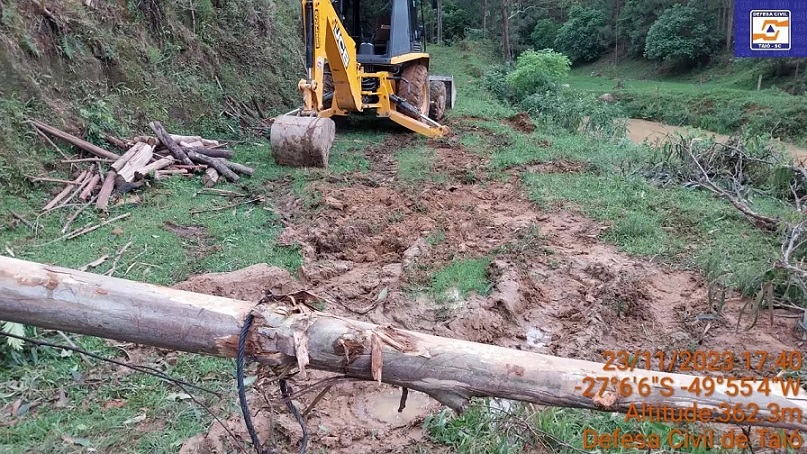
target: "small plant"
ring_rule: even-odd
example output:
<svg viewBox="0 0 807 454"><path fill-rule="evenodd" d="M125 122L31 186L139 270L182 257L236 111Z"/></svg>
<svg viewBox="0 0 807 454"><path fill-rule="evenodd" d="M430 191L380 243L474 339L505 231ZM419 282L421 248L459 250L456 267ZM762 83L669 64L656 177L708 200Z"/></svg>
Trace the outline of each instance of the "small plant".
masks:
<svg viewBox="0 0 807 454"><path fill-rule="evenodd" d="M86 135L89 142L99 145L105 143L104 134L110 132L116 132L119 126L110 106L105 100L90 98L87 106L79 110L79 114L86 123L87 131Z"/></svg>

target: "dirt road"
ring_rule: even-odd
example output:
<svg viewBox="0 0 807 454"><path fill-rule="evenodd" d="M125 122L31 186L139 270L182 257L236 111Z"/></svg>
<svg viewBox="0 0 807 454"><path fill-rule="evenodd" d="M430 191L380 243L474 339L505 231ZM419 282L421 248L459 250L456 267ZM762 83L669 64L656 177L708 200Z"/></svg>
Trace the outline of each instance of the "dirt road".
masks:
<svg viewBox="0 0 807 454"><path fill-rule="evenodd" d="M662 123L638 119L630 119L628 122L628 137L636 143L641 143L646 140L651 143L656 143L667 138L668 134L698 132L706 136L714 135L717 141L724 141L728 140L729 136L701 130L694 128L683 127L668 125ZM803 165L807 162L807 149L801 148L791 144L783 143L784 148L793 156L795 160Z"/></svg>

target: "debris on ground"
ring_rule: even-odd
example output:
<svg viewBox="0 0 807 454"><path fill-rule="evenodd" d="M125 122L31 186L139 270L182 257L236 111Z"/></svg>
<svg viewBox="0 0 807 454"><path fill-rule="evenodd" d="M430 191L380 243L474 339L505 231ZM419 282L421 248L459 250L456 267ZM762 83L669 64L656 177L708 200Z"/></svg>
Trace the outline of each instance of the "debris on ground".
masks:
<svg viewBox="0 0 807 454"><path fill-rule="evenodd" d="M159 180L176 176L190 177L199 174L203 186L210 189L223 179L232 183L238 182L240 175L252 175L255 169L232 161L233 151L224 148L226 144L198 136L187 136L168 133L159 121L153 121L148 124L155 136L137 136L125 141L106 134L106 140L124 152L119 155L39 121L29 120L35 131L64 157L60 164L69 164L72 171L72 180L30 176L29 180L62 184L63 188L43 207L43 212L48 212L78 201L78 205L89 205L94 203L97 210L106 211L112 198L145 187L149 180ZM81 149L79 157L70 158L51 140L49 136L63 140ZM92 157L84 156L85 152Z"/></svg>

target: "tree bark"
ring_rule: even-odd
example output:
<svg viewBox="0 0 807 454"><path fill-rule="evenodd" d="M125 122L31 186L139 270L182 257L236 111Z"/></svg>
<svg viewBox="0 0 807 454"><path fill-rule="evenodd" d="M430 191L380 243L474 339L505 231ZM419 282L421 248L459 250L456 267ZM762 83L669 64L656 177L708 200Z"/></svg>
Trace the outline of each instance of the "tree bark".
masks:
<svg viewBox="0 0 807 454"><path fill-rule="evenodd" d="M729 397L726 385L716 383L714 392L710 396L682 391L700 377L642 370L611 372L599 363L544 355L496 346L434 336L353 320L314 310L305 305L312 295L302 292L264 304L193 293L0 256L0 316L3 320L170 349L226 357L236 357L239 334L247 313L255 316L246 344L246 355L264 364L292 370L298 367L304 377L306 368L328 371L350 377L383 382L420 391L456 410L462 410L472 397L498 397L544 405L626 412L642 404L690 409L694 403L717 418L722 413L718 405L731 403L732 408L747 408L750 403L759 408L751 425L807 430L807 423L789 420L773 423L768 404L807 411L807 393L797 388L787 397L778 386L771 386L769 395L754 393ZM632 383L632 377L647 385L648 392L640 396L635 385L631 395L619 394L616 386L599 397L585 397L586 377L612 377ZM666 382L676 390L672 397L664 397L661 390Z"/></svg>
<svg viewBox="0 0 807 454"><path fill-rule="evenodd" d="M203 147L194 147L186 149L188 151L192 151L208 156L212 157L225 158L232 158L234 154L233 151L225 149L219 149Z"/></svg>
<svg viewBox="0 0 807 454"><path fill-rule="evenodd" d="M210 188L216 185L219 179L219 175L215 168L210 167L206 170L204 175L202 177L202 183L205 188Z"/></svg>
<svg viewBox="0 0 807 454"><path fill-rule="evenodd" d="M207 156L192 151L187 154L191 160L195 162L205 164L216 169L218 173L229 181L235 183L241 178L226 165L224 160Z"/></svg>
<svg viewBox="0 0 807 454"><path fill-rule="evenodd" d="M114 188L117 174L114 170L110 170L106 175L103 183L96 200L96 208L102 210L106 210L108 207L108 202Z"/></svg>
<svg viewBox="0 0 807 454"><path fill-rule="evenodd" d="M169 151L173 157L185 165L193 165L193 164L184 151L167 132L159 121L153 121L148 125L155 133L160 141Z"/></svg>
<svg viewBox="0 0 807 454"><path fill-rule="evenodd" d="M170 156L166 157L151 163L135 172L136 179L141 179L147 177L151 173L165 168L171 165L175 162L174 158Z"/></svg>
<svg viewBox="0 0 807 454"><path fill-rule="evenodd" d="M138 153L143 147L147 145L145 142L140 142L138 141L131 147L119 158L113 163L109 166L117 172L120 172L123 167L128 163L130 159Z"/></svg>
<svg viewBox="0 0 807 454"><path fill-rule="evenodd" d="M70 134L52 127L44 123L34 120L29 120L29 122L39 129L52 135L68 142L90 153L99 157L115 160L120 156L118 155L88 142Z"/></svg>

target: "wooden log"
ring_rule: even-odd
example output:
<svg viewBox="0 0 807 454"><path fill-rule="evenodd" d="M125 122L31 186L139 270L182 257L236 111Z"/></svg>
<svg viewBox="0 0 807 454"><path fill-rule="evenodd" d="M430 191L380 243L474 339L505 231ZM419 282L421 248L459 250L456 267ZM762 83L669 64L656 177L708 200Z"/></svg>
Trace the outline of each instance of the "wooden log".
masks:
<svg viewBox="0 0 807 454"><path fill-rule="evenodd" d="M229 168L239 173L250 175L254 174L254 169L250 167L234 162L227 160L223 160L224 164Z"/></svg>
<svg viewBox="0 0 807 454"><path fill-rule="evenodd" d="M69 196L61 202L60 206L65 204L71 201L75 197L81 195L87 187L92 180L92 177L95 176L94 172L94 168L87 172L87 173L79 186L73 190Z"/></svg>
<svg viewBox="0 0 807 454"><path fill-rule="evenodd" d="M157 171L165 168L175 163L174 157L169 156L158 160L151 163L139 170L135 171L135 178L140 179L145 178Z"/></svg>
<svg viewBox="0 0 807 454"><path fill-rule="evenodd" d="M174 175L189 175L188 170L184 169L170 169L166 170L159 170L155 172L154 180L159 180L167 178Z"/></svg>
<svg viewBox="0 0 807 454"><path fill-rule="evenodd" d="M158 147L159 141L156 137L150 136L137 136L133 138L133 141L138 142L143 142L148 144L154 147Z"/></svg>
<svg viewBox="0 0 807 454"><path fill-rule="evenodd" d="M76 185L80 184L75 181L59 179L47 177L38 177L26 175L26 178L33 182L48 182L64 184L71 185Z"/></svg>
<svg viewBox="0 0 807 454"><path fill-rule="evenodd" d="M125 150L129 149L132 144L128 144L124 141L108 133L104 133L104 137L106 141L120 149Z"/></svg>
<svg viewBox="0 0 807 454"><path fill-rule="evenodd" d="M219 142L215 140L206 139L200 136L189 136L183 135L172 134L168 135L177 143L182 142L190 143L195 142L201 142L200 146L209 147L215 147L220 146Z"/></svg>
<svg viewBox="0 0 807 454"><path fill-rule="evenodd" d="M130 159L138 153L146 144L142 142L136 142L133 146L126 151L123 155L110 166L113 169L117 172L120 172L123 167L128 163Z"/></svg>
<svg viewBox="0 0 807 454"><path fill-rule="evenodd" d="M193 162L188 157L185 152L170 136L159 121L152 121L149 125L151 129L155 132L161 143L167 147L173 157L185 165L193 165Z"/></svg>
<svg viewBox="0 0 807 454"><path fill-rule="evenodd" d="M118 173L118 176L126 182L131 182L135 180L135 173L148 165L151 160L153 152L153 146L143 143L140 149L126 164Z"/></svg>
<svg viewBox="0 0 807 454"><path fill-rule="evenodd" d="M98 195L96 202L96 208L102 210L106 210L108 207L108 202L114 188L117 175L116 170L110 170L106 175L103 183Z"/></svg>
<svg viewBox="0 0 807 454"><path fill-rule="evenodd" d="M224 149L218 149L203 147L194 147L186 150L186 151L193 151L197 153L211 157L224 158L228 159L233 157L234 153L233 151Z"/></svg>
<svg viewBox="0 0 807 454"><path fill-rule="evenodd" d="M206 170L204 175L202 177L202 183L206 188L210 188L216 185L219 179L219 175L215 168L211 167Z"/></svg>
<svg viewBox="0 0 807 454"><path fill-rule="evenodd" d="M216 169L217 172L231 182L237 182L240 177L227 166L223 160L219 158L214 158L200 154L191 150L187 155L192 161L205 164Z"/></svg>
<svg viewBox="0 0 807 454"><path fill-rule="evenodd" d="M271 367L303 372L308 368L332 372L342 376L381 382L420 391L460 412L473 397L498 397L549 406L582 408L625 413L645 405L670 409L691 409L697 403L699 417L707 414L716 420L725 417L722 404L731 408L728 423L807 431L807 423L800 418L777 418L775 412L785 408L807 414L807 393L797 386L787 391L772 382L768 392L732 392L730 385L713 380L713 393L683 391L706 377L640 370L610 370L601 363L552 356L462 340L446 338L362 322L311 309L305 305L312 295L300 292L291 298L278 295L279 302L262 304L200 294L0 256L0 320L170 349L226 357L236 357L239 335L247 314L255 316L246 343L245 355ZM614 378L619 384L591 397L586 392L586 380ZM664 394L668 388L675 390L672 397ZM747 382L755 390L761 382Z"/></svg>
<svg viewBox="0 0 807 454"><path fill-rule="evenodd" d="M68 197L76 188L81 186L88 174L88 170L84 170L71 184L66 185L62 191L45 205L42 211L47 211L53 208Z"/></svg>
<svg viewBox="0 0 807 454"><path fill-rule="evenodd" d="M96 162L101 163L111 163L112 161L108 159L104 158L81 158L79 159L70 159L60 160L61 163L69 163L67 164L76 163Z"/></svg>
<svg viewBox="0 0 807 454"><path fill-rule="evenodd" d="M275 162L279 165L295 167L316 167L327 168L330 149L335 136L335 123L330 118L318 117L301 117L289 115L280 115L272 124L270 134L272 153Z"/></svg>
<svg viewBox="0 0 807 454"><path fill-rule="evenodd" d="M85 201L89 199L95 189L100 181L102 175L98 174L93 174L93 175L88 184L80 194L79 197L80 199Z"/></svg>
<svg viewBox="0 0 807 454"><path fill-rule="evenodd" d="M196 141L192 141L188 142L184 141L179 142L179 145L183 147L184 148L205 148L203 143L200 139Z"/></svg>
<svg viewBox="0 0 807 454"><path fill-rule="evenodd" d="M176 164L171 168L179 169L183 169L188 171L189 172L205 171L208 167L207 165L192 165L188 166L186 165Z"/></svg>
<svg viewBox="0 0 807 454"><path fill-rule="evenodd" d="M90 153L99 157L115 160L120 157L118 155L65 132L52 127L36 120L29 120L29 122L41 130L70 143Z"/></svg>

